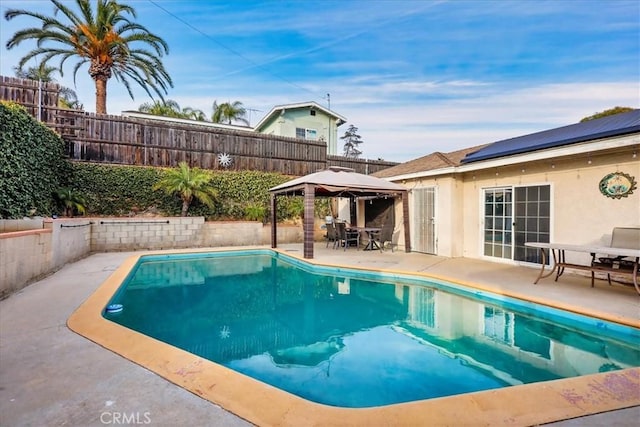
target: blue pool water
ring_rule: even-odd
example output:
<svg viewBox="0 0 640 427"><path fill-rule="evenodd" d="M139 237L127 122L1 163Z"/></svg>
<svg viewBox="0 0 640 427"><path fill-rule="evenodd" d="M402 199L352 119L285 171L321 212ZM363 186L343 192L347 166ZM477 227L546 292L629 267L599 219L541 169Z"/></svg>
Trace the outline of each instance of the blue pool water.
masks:
<svg viewBox="0 0 640 427"><path fill-rule="evenodd" d="M311 266L303 261L269 251L253 251L152 256L143 256L105 308L103 316L112 321L312 401L340 407L371 407L445 396L640 366L639 330L443 282L407 276L338 268ZM122 304L122 311L109 312L106 307L112 304Z"/></svg>

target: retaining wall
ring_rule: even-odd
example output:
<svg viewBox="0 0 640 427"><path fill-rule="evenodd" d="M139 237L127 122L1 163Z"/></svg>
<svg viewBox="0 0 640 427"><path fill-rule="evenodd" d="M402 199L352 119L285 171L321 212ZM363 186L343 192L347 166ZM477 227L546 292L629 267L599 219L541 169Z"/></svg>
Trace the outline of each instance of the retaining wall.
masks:
<svg viewBox="0 0 640 427"><path fill-rule="evenodd" d="M0 233L0 299L5 297L21 289L29 283L39 279L55 271L67 263L77 260L87 255L90 251L90 239L91 227L88 220L84 219L70 220L45 220L40 222L42 229L30 229L34 224L32 220L24 220L23 225L28 230ZM16 226L21 229L21 223Z"/></svg>
<svg viewBox="0 0 640 427"><path fill-rule="evenodd" d="M243 222L237 221L205 222L203 217L175 217L137 218L90 218L23 220L0 220L0 233L0 300L21 289L30 283L56 271L64 265L82 258L93 252L152 250L203 247L238 246L270 245L270 225L264 225L260 222ZM303 243L302 225L279 225L277 229L278 243ZM321 220L317 220L316 239L322 239Z"/></svg>

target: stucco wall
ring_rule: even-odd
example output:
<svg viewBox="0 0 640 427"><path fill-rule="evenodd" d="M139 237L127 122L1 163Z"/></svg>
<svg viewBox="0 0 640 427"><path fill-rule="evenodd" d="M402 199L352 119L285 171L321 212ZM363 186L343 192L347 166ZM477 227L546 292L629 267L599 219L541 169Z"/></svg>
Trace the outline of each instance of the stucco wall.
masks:
<svg viewBox="0 0 640 427"><path fill-rule="evenodd" d="M459 229L464 213L462 196L463 194L463 183L453 176L442 176L437 178L427 179L423 179L415 183L411 188L416 189L435 187L435 226L436 250L438 255L451 257L462 256L462 243L457 239L452 238ZM410 192L410 213L414 212L414 205L415 201ZM413 227L418 226L411 218L412 235L414 235ZM412 245L416 244L412 240Z"/></svg>
<svg viewBox="0 0 640 427"><path fill-rule="evenodd" d="M503 262L510 261L493 257L483 257L483 189L527 185L551 185L551 241L579 244L610 244L612 227L621 226L640 226L640 188L627 197L619 199L608 198L600 193L599 182L607 174L618 171L627 173L640 181L640 158L632 156L634 150L575 156L455 174L403 180L403 185L410 189L436 187L436 223L437 255L455 257L483 258ZM590 259L589 254L567 254L568 261L586 263ZM410 212L414 212L413 200L410 193ZM396 212L397 222L402 217Z"/></svg>
<svg viewBox="0 0 640 427"><path fill-rule="evenodd" d="M611 154L559 159L465 174L463 188L464 217L461 226L463 233L457 236L447 236L452 239L463 238L463 257L482 258L482 197L483 189L504 186L533 185L542 185L549 184L551 189L551 220L550 241L576 244L610 244L612 227L621 226L638 226L640 222L640 192L637 188L632 195L619 199L612 199L601 194L599 190L599 182L607 174L618 171L633 175L637 181L640 177L640 161L632 157L630 153ZM587 262L590 255L568 254L568 261L579 262Z"/></svg>
<svg viewBox="0 0 640 427"><path fill-rule="evenodd" d="M90 251L92 225L91 221L84 219L63 219L59 220L47 221L46 226L51 229L51 247L52 253L51 262L52 262L51 269L56 270L69 262L80 259L87 255Z"/></svg>

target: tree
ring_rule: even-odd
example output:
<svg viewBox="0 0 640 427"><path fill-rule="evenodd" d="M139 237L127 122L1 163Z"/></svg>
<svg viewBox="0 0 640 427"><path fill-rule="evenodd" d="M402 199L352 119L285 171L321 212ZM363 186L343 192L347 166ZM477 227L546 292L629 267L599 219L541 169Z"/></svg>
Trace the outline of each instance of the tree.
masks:
<svg viewBox="0 0 640 427"><path fill-rule="evenodd" d="M181 108L176 101L168 99L163 101L155 101L151 103L146 103L142 104L138 107L138 111L150 114L161 116L187 119L201 121L207 121L205 114L200 110L189 107Z"/></svg>
<svg viewBox="0 0 640 427"><path fill-rule="evenodd" d="M107 82L113 76L124 85L133 100L130 80L141 86L152 99L152 91L161 98L173 84L160 59L164 54L168 54L168 45L163 39L150 32L143 26L132 21L129 17L137 18L133 7L119 3L115 0L97 0L95 12L89 0L75 0L79 13L67 7L67 3L60 0L50 0L54 5L54 17L47 16L37 12L15 9L6 10L5 19L10 20L19 16L31 17L41 22L41 27L31 27L16 32L7 42L6 47L12 49L27 40L37 41L37 47L26 54L19 62L18 68L22 68L28 61L35 57L43 58L41 64L45 67L49 61L56 57L60 59L58 69L63 75L63 67L67 59L75 57L78 61L73 68L74 82L78 70L82 65L89 63L88 73L95 82L96 94L96 113L106 114ZM63 19L56 19L59 11Z"/></svg>
<svg viewBox="0 0 640 427"><path fill-rule="evenodd" d="M249 125L249 121L245 118L246 114L246 110L241 102L239 101L223 103L218 105L216 100L214 101L213 106L212 122L217 123L222 123L226 121L229 125L233 121L237 121Z"/></svg>
<svg viewBox="0 0 640 427"><path fill-rule="evenodd" d="M51 66L47 66L41 63L38 67L30 67L25 70L25 69L18 67L14 67L14 72L17 78L27 79L45 82L55 82L55 79L53 78L53 74L56 70L56 68Z"/></svg>
<svg viewBox="0 0 640 427"><path fill-rule="evenodd" d="M87 203L83 196L78 192L69 188L60 188L55 195L64 212L64 215L68 217L73 217L75 212L77 212L82 215L86 212L86 207Z"/></svg>
<svg viewBox="0 0 640 427"><path fill-rule="evenodd" d="M205 114L202 110L189 107L186 107L182 109L182 113L185 118L198 121L207 121L207 118Z"/></svg>
<svg viewBox="0 0 640 427"><path fill-rule="evenodd" d="M604 117L619 114L635 110L630 107L623 107L617 106L594 114L590 116L585 117L580 120L581 123L584 122Z"/></svg>
<svg viewBox="0 0 640 427"><path fill-rule="evenodd" d="M167 171L164 177L154 185L153 190L162 190L168 194L178 194L182 201L181 216L187 216L187 212L194 198L199 200L206 205L210 207L214 207L214 200L218 195L217 190L210 185L210 177L207 172L196 167L192 168L185 162L180 162L177 168Z"/></svg>
<svg viewBox="0 0 640 427"><path fill-rule="evenodd" d="M175 101L170 99L159 101L157 100L151 103L144 103L139 106L138 111L154 115L170 117L181 118L183 117L179 104Z"/></svg>
<svg viewBox="0 0 640 427"><path fill-rule="evenodd" d="M344 135L339 139L345 140L344 144L343 153L345 157L358 158L363 152L358 148L360 144L365 142L361 140L361 136L357 133L359 129L353 125L349 125L349 128L346 130Z"/></svg>
<svg viewBox="0 0 640 427"><path fill-rule="evenodd" d="M78 100L76 92L69 88L61 86L59 93L58 106L63 108L79 110L83 110L84 108L83 104Z"/></svg>
<svg viewBox="0 0 640 427"><path fill-rule="evenodd" d="M30 67L25 70L19 67L14 67L14 70L16 77L25 79L36 80L42 82L52 82L57 83L56 79L53 78L53 73L58 70L54 67L41 64L37 67ZM59 107L79 110L83 110L83 104L79 102L75 91L65 86L60 86L58 105Z"/></svg>

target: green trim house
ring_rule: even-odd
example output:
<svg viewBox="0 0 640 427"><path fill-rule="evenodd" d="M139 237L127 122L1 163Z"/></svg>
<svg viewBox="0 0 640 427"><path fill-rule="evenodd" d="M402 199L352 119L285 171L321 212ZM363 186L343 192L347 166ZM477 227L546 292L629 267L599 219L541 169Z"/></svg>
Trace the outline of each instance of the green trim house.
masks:
<svg viewBox="0 0 640 427"><path fill-rule="evenodd" d="M254 128L255 132L316 141L327 141L327 155L337 155L338 127L347 122L346 118L314 102L299 103L274 106L270 111Z"/></svg>

